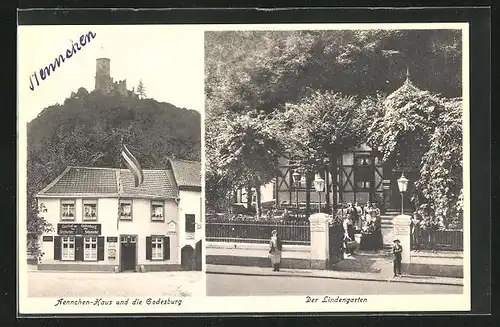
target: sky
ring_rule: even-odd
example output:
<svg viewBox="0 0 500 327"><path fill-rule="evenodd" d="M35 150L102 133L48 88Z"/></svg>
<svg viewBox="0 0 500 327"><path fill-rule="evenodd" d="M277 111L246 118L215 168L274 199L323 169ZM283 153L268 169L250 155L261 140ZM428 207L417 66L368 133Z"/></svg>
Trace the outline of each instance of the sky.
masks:
<svg viewBox="0 0 500 327"><path fill-rule="evenodd" d="M45 108L56 103L61 103L82 86L91 92L95 86L96 58L104 56L111 59L111 76L114 81L126 79L128 89L137 88L140 78L144 82L147 96L161 102L168 102L178 107L192 109L203 112L204 108L204 71L203 30L193 25L96 25L61 26L19 26L18 31L18 118L20 123L31 121ZM71 41L78 42L81 35L90 31L94 32L95 38L62 64L37 86L34 77L35 89L31 91L29 76L37 72L38 77L40 69L54 62L54 59L71 47Z"/></svg>

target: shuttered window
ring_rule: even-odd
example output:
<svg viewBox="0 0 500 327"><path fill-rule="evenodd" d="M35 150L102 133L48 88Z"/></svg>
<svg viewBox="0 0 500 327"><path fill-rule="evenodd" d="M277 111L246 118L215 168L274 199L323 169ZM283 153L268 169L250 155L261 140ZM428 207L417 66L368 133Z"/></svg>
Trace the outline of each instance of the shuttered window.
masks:
<svg viewBox="0 0 500 327"><path fill-rule="evenodd" d="M163 247L162 249L163 242L163 238L161 237L153 237L151 238L152 256L152 260L162 260L163 258Z"/></svg>
<svg viewBox="0 0 500 327"><path fill-rule="evenodd" d="M93 261L97 260L97 237L85 237L84 240L84 260Z"/></svg>
<svg viewBox="0 0 500 327"><path fill-rule="evenodd" d="M146 236L146 260L170 260L170 238L162 236Z"/></svg>
<svg viewBox="0 0 500 327"><path fill-rule="evenodd" d="M62 247L61 256L61 260L74 260L75 258L75 237L62 237L61 241L62 243L61 249Z"/></svg>

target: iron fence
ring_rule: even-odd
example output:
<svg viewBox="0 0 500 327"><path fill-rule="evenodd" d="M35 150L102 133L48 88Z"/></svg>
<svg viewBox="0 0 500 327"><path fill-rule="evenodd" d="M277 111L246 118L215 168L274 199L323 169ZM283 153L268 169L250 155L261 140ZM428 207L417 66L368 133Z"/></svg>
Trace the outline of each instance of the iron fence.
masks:
<svg viewBox="0 0 500 327"><path fill-rule="evenodd" d="M433 250L463 251L463 230L454 230L447 229L443 230L422 230L415 235L412 235L412 248L415 248L417 244L416 243L418 238L420 249Z"/></svg>
<svg viewBox="0 0 500 327"><path fill-rule="evenodd" d="M227 220L218 219L216 220L207 221L205 226L206 234L206 240L210 242L224 242L247 243L254 243L263 244L268 243L273 230L277 231L278 235L282 240L284 244L305 245L310 245L310 229L308 221L249 221Z"/></svg>

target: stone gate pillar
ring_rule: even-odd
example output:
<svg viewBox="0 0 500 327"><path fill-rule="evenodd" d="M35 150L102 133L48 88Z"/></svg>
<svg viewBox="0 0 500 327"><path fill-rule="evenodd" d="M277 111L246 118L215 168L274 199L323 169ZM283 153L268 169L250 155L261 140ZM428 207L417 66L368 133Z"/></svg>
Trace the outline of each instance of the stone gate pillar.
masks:
<svg viewBox="0 0 500 327"><path fill-rule="evenodd" d="M329 215L324 213L315 213L309 217L310 224L311 258L311 269L328 269L329 265L329 222L331 219Z"/></svg>
<svg viewBox="0 0 500 327"><path fill-rule="evenodd" d="M411 231L410 227L411 221L411 216L407 215L399 215L393 218L393 239L399 239L402 246L402 267L404 271L409 272L410 259L411 247L411 234L410 236Z"/></svg>

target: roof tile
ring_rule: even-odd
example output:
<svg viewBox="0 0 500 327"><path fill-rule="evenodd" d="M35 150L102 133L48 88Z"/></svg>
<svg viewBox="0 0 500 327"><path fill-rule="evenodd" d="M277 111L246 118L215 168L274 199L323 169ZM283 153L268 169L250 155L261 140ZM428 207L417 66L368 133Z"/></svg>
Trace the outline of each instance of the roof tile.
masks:
<svg viewBox="0 0 500 327"><path fill-rule="evenodd" d="M185 186L190 187L201 187L201 163L198 161L176 160L170 160L171 166L178 186L181 187Z"/></svg>

